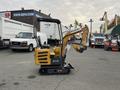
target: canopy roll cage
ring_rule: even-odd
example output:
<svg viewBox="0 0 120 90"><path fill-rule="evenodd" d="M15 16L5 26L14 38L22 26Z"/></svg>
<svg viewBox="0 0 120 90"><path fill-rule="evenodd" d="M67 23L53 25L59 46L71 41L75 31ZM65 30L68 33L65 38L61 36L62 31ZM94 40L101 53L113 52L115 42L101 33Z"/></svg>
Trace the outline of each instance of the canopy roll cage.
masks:
<svg viewBox="0 0 120 90"><path fill-rule="evenodd" d="M60 24L61 22L61 21L57 19L47 18L40 18L36 19L40 22L41 21L46 22L50 22Z"/></svg>

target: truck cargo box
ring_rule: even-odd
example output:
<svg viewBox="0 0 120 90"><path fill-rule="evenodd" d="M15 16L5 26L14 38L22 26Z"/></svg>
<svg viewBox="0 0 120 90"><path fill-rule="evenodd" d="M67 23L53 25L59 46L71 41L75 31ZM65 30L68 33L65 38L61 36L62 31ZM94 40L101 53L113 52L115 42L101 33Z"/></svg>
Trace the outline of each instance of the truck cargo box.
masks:
<svg viewBox="0 0 120 90"><path fill-rule="evenodd" d="M15 37L19 32L33 32L33 26L28 24L27 24L17 21L6 18L0 17L0 47L4 47L9 46L10 42L10 39Z"/></svg>

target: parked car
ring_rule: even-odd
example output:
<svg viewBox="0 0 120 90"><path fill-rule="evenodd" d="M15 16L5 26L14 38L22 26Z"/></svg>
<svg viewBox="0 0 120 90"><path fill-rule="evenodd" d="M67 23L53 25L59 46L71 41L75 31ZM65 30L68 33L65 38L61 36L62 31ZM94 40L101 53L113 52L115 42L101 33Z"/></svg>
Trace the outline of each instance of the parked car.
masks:
<svg viewBox="0 0 120 90"><path fill-rule="evenodd" d="M116 35L112 36L110 35L106 35L106 37L104 41L104 50L108 50L106 51L111 50L116 51L120 50L120 35Z"/></svg>

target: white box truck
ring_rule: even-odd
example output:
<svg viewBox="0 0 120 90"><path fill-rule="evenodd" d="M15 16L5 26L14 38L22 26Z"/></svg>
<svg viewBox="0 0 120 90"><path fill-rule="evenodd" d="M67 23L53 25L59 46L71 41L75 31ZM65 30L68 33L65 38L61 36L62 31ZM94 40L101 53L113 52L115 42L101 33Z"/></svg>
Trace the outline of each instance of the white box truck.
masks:
<svg viewBox="0 0 120 90"><path fill-rule="evenodd" d="M0 48L5 47L6 47L10 46L11 50L14 50L19 49L17 50L24 49L28 49L28 51L32 51L34 47L35 48L37 45L37 43L34 36L33 31L33 25L31 25L17 21L6 18L0 17ZM41 46L46 43L47 43L47 35L45 33L37 32L37 38L39 38L41 43Z"/></svg>
<svg viewBox="0 0 120 90"><path fill-rule="evenodd" d="M4 47L8 47L10 44L10 39L15 37L17 33L18 34L20 32L24 31L25 32L33 32L33 26L31 25L20 22L6 18L0 17L0 48Z"/></svg>

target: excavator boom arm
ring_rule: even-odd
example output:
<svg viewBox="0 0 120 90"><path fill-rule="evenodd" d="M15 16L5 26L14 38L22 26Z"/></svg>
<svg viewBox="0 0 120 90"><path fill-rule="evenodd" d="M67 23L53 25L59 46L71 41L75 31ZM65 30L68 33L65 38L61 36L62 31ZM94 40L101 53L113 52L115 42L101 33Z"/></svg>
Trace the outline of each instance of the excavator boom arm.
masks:
<svg viewBox="0 0 120 90"><path fill-rule="evenodd" d="M62 56L63 58L66 52L66 47L70 38L74 35L78 33L82 33L82 41L81 46L84 48L82 49L86 48L87 39L89 30L86 24L85 27L80 30L75 31L71 31L66 34L63 38L62 52ZM80 45L79 44L79 46L80 46Z"/></svg>

